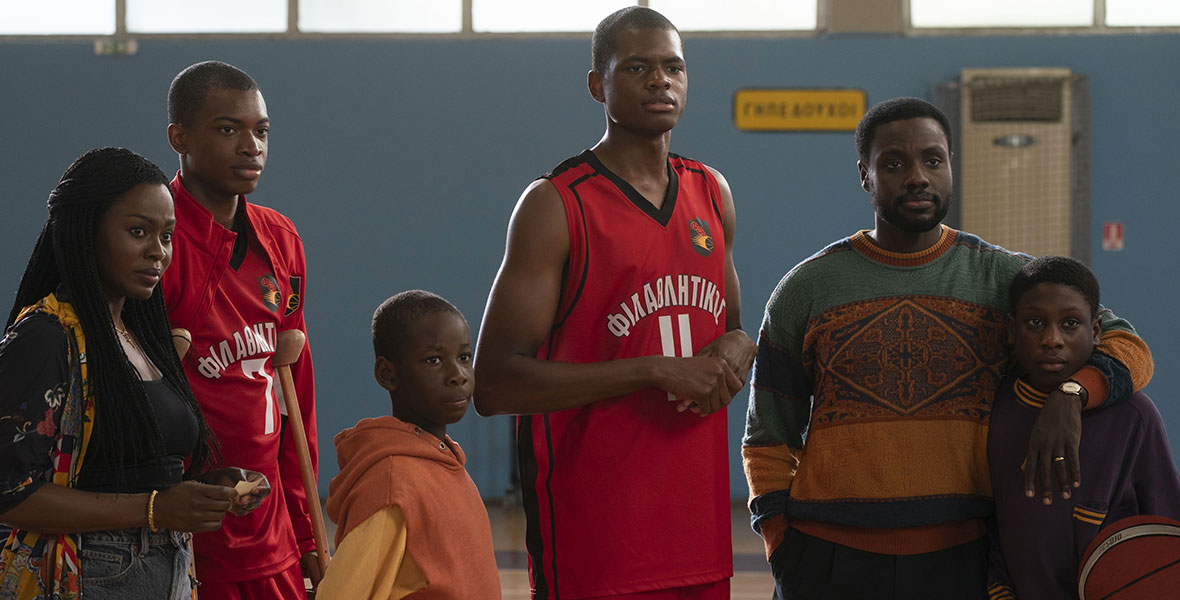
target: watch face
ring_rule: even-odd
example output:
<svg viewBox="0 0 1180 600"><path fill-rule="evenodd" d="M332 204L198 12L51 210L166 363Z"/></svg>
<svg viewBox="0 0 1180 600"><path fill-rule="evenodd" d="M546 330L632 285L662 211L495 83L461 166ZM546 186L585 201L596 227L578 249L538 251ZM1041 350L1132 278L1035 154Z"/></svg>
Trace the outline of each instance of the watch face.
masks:
<svg viewBox="0 0 1180 600"><path fill-rule="evenodd" d="M1078 383L1074 381L1066 381L1059 386L1059 389L1063 392L1068 394L1079 395L1083 387Z"/></svg>

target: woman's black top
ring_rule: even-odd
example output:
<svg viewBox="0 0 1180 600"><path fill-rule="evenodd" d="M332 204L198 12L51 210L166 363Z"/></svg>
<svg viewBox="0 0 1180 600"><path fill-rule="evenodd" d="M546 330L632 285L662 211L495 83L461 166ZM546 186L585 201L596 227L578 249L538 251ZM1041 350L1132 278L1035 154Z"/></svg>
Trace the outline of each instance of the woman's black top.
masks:
<svg viewBox="0 0 1180 600"><path fill-rule="evenodd" d="M70 387L67 335L54 316L31 315L10 329L0 343L0 512L5 512L21 502L45 483L52 468L52 457L58 439L61 414ZM91 445L84 459L75 487L92 491L134 493L168 488L181 482L183 462L197 444L199 424L193 411L164 381L144 383L164 444L164 457L131 457L121 468L111 464ZM147 432L119 432L124 435L151 435Z"/></svg>

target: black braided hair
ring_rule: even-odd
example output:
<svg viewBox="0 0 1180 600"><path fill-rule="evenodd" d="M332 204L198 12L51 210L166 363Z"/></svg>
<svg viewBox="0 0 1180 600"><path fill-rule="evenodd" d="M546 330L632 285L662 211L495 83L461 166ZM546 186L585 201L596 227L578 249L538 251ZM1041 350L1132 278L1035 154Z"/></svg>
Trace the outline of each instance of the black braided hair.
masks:
<svg viewBox="0 0 1180 600"><path fill-rule="evenodd" d="M6 325L11 327L21 309L52 293L62 291L76 312L86 339L86 355L90 391L95 399L95 423L91 443L108 467L123 476L123 467L130 461L165 456L164 444L142 381L118 339L97 268L94 241L101 219L114 201L139 184L168 185L168 179L155 164L128 149L107 147L86 152L69 166L48 198L48 216L25 271ZM124 326L136 335L145 354L162 374L169 387L191 408L201 427L186 478L201 473L216 461L217 446L189 385L173 345L161 291L158 285L148 300L125 299L123 311Z"/></svg>

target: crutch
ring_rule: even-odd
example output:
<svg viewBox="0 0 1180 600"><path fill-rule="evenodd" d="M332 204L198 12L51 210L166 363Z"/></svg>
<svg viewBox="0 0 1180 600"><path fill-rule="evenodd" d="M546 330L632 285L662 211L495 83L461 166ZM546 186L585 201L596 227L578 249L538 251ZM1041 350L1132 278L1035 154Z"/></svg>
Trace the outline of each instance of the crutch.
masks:
<svg viewBox="0 0 1180 600"><path fill-rule="evenodd" d="M272 365L279 379L296 448L304 489L308 502L321 573L326 573L330 559L324 521L304 426L289 365L297 361L306 343L305 334L299 330L287 330L278 333L275 352L272 357Z"/></svg>

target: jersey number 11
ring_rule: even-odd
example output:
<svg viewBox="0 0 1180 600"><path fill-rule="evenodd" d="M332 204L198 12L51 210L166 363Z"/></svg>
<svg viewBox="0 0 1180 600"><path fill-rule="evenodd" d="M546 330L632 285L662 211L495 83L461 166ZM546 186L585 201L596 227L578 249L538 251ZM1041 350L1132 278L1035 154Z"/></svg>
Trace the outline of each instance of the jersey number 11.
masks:
<svg viewBox="0 0 1180 600"><path fill-rule="evenodd" d="M690 322L688 313L677 314L677 323L679 331L680 349L679 356L676 352L676 341L673 326L673 317L669 315L663 315L658 317L663 356L671 357L693 357ZM668 400L675 403L676 399L673 394L668 393Z"/></svg>

